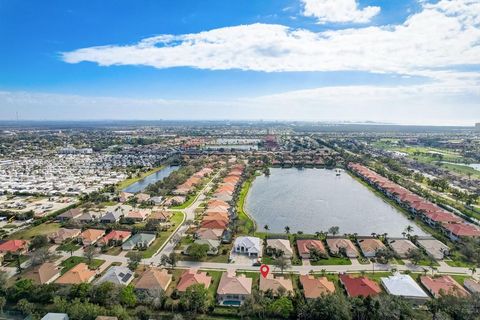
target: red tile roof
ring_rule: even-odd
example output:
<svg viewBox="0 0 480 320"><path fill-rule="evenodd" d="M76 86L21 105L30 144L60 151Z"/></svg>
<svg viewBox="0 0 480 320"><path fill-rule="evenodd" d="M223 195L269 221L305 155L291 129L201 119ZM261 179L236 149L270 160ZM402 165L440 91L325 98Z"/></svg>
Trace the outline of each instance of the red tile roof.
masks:
<svg viewBox="0 0 480 320"><path fill-rule="evenodd" d="M364 296L362 297L373 296L377 295L382 291L378 284L371 280L365 277L352 277L348 275L344 274L340 276L340 280L347 292L348 296L353 297Z"/></svg>
<svg viewBox="0 0 480 320"><path fill-rule="evenodd" d="M0 244L0 252L9 252L14 253L26 249L28 244L28 241L24 240L8 240Z"/></svg>

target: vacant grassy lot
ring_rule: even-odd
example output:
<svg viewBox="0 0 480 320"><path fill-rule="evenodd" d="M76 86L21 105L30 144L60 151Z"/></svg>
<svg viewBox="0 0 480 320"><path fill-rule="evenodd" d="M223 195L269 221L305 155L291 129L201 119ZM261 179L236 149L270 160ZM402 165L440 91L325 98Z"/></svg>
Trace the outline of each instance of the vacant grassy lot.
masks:
<svg viewBox="0 0 480 320"><path fill-rule="evenodd" d="M61 262L61 266L63 267L61 274L63 274L74 267L80 263L87 263L87 259L83 257L73 256ZM90 263L89 268L94 270L99 268L105 261L106 260L97 259L93 259L91 265Z"/></svg>
<svg viewBox="0 0 480 320"><path fill-rule="evenodd" d="M351 265L351 261L349 258L339 257L330 257L327 259L321 259L318 261L311 261L311 265L317 266L320 265Z"/></svg>
<svg viewBox="0 0 480 320"><path fill-rule="evenodd" d="M47 222L33 227L28 227L27 229L14 233L8 237L10 238L8 239L20 239L29 240L38 235L48 235L56 231L60 228L60 224L59 223L51 222Z"/></svg>

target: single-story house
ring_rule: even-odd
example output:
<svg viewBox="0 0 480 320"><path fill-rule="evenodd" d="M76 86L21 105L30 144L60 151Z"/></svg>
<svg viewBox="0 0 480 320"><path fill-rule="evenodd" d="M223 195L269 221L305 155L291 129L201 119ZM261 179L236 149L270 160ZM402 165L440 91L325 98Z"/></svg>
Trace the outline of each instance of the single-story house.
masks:
<svg viewBox="0 0 480 320"><path fill-rule="evenodd" d="M145 220L151 213L151 210L147 209L136 209L127 213L125 216L126 219L131 220L136 222L140 222Z"/></svg>
<svg viewBox="0 0 480 320"><path fill-rule="evenodd" d="M146 271L141 276L135 285L136 290L143 290L147 291L152 290L159 290L166 291L172 280L172 275L165 269L151 268Z"/></svg>
<svg viewBox="0 0 480 320"><path fill-rule="evenodd" d="M244 274L237 276L235 275L234 271L230 270L223 273L217 290L217 301L220 305L231 306L240 306L248 296L250 296L252 292L252 284L253 280L251 278L247 278Z"/></svg>
<svg viewBox="0 0 480 320"><path fill-rule="evenodd" d="M43 317L42 316L41 320L69 320L69 318L68 314L62 313L48 313Z"/></svg>
<svg viewBox="0 0 480 320"><path fill-rule="evenodd" d="M382 277L381 282L388 294L405 298L415 303L421 304L428 300L429 298L428 294L424 292L420 286L408 275L402 274L398 274L387 277Z"/></svg>
<svg viewBox="0 0 480 320"><path fill-rule="evenodd" d="M79 217L82 215L82 211L81 210L77 208L73 208L57 216L56 219L60 221L65 221Z"/></svg>
<svg viewBox="0 0 480 320"><path fill-rule="evenodd" d="M368 238L366 239L360 239L359 238L358 243L362 252L364 256L368 258L373 257L375 257L377 251L382 249L386 249L385 245L379 240L377 239Z"/></svg>
<svg viewBox="0 0 480 320"><path fill-rule="evenodd" d="M155 211L153 211L151 215L148 218L148 220L153 220L160 223L161 222L168 222L172 214L171 212L164 210L161 211L157 210Z"/></svg>
<svg viewBox="0 0 480 320"><path fill-rule="evenodd" d="M171 197L166 200L165 199L164 205L169 206L181 205L182 204L186 201L186 197L184 196L173 196L175 197Z"/></svg>
<svg viewBox="0 0 480 320"><path fill-rule="evenodd" d="M138 233L129 238L126 242L123 243L122 248L124 250L132 250L136 248L141 249L147 248L153 243L156 238L156 234L144 233Z"/></svg>
<svg viewBox="0 0 480 320"><path fill-rule="evenodd" d="M149 201L151 197L149 196L151 195L143 193L139 193L135 195L135 197L139 203L144 202L145 202Z"/></svg>
<svg viewBox="0 0 480 320"><path fill-rule="evenodd" d="M261 257L262 255L262 243L261 239L256 237L241 236L236 238L234 244L233 249L234 247L234 252L243 254L247 254L249 256Z"/></svg>
<svg viewBox="0 0 480 320"><path fill-rule="evenodd" d="M418 245L424 249L429 255L435 259L440 260L444 259L445 256L449 255L449 247L438 240L434 239L420 239L418 240L417 241Z"/></svg>
<svg viewBox="0 0 480 320"><path fill-rule="evenodd" d="M111 232L99 239L97 244L100 246L110 245L115 246L121 244L123 244L126 240L130 238L131 234L131 232L130 231L118 230L112 230Z"/></svg>
<svg viewBox="0 0 480 320"><path fill-rule="evenodd" d="M206 272L201 272L194 269L187 269L181 276L176 288L178 292L184 292L186 291L188 287L193 286L191 285L203 284L206 289L208 289L212 281L212 277L208 276Z"/></svg>
<svg viewBox="0 0 480 320"><path fill-rule="evenodd" d="M95 229L85 229L78 237L78 238L81 242L83 245L87 246L95 244L105 233L105 230Z"/></svg>
<svg viewBox="0 0 480 320"><path fill-rule="evenodd" d="M107 212L104 216L101 217L100 222L103 223L114 223L118 222L122 218L124 214L122 210L114 210L116 211L111 211Z"/></svg>
<svg viewBox="0 0 480 320"><path fill-rule="evenodd" d="M88 283L92 281L95 276L96 272L88 268L87 264L83 263L79 263L71 269L66 272L57 279L54 283L61 284L73 284Z"/></svg>
<svg viewBox="0 0 480 320"><path fill-rule="evenodd" d="M351 240L342 238L330 238L326 239L327 244L331 253L337 255L341 250L345 250L346 256L350 258L355 258L359 256L358 250L357 249Z"/></svg>
<svg viewBox="0 0 480 320"><path fill-rule="evenodd" d="M347 274L343 274L339 276L340 280L346 291L349 297L356 297L361 296L365 297L370 296L375 296L381 293L381 289L379 285L375 282L368 278L364 277L353 277Z"/></svg>
<svg viewBox="0 0 480 320"><path fill-rule="evenodd" d="M107 270L103 276L96 281L97 285L105 282L109 282L113 283L117 285L128 285L134 278L134 274L129 268L122 266L112 266Z"/></svg>
<svg viewBox="0 0 480 320"><path fill-rule="evenodd" d="M480 281L479 281L472 279L465 279L463 284L468 291L473 294L474 293L480 293Z"/></svg>
<svg viewBox="0 0 480 320"><path fill-rule="evenodd" d="M297 247L299 254L302 259L309 259L310 257L310 251L314 249L326 254L326 251L322 241L321 240L311 239L306 239L302 240L297 240Z"/></svg>
<svg viewBox="0 0 480 320"><path fill-rule="evenodd" d="M163 197L161 196L154 196L149 199L149 201L156 205L160 205L163 201Z"/></svg>
<svg viewBox="0 0 480 320"><path fill-rule="evenodd" d="M206 239L217 240L221 239L225 231L224 229L217 229L203 228L199 228L195 233L195 237L199 239Z"/></svg>
<svg viewBox="0 0 480 320"><path fill-rule="evenodd" d="M25 279L31 279L34 283L39 284L47 284L52 282L56 280L60 275L60 268L53 263L47 262L33 268L33 270L25 275Z"/></svg>
<svg viewBox="0 0 480 320"><path fill-rule="evenodd" d="M222 243L218 240L202 239L198 239L194 241L195 244L202 245L208 245L209 249L207 253L209 255L217 255L221 244Z"/></svg>
<svg viewBox="0 0 480 320"><path fill-rule="evenodd" d="M459 297L465 297L469 295L469 293L449 275L443 275L441 276L432 277L428 276L421 276L420 281L424 287L428 290L430 294L436 298L438 298L444 295L453 295Z"/></svg>
<svg viewBox="0 0 480 320"><path fill-rule="evenodd" d="M271 272L265 277L260 277L260 281L259 290L263 292L267 292L267 291L271 290L274 295L278 295L281 292L288 294L292 294L294 293L292 281L293 280L285 278L282 276L274 276Z"/></svg>
<svg viewBox="0 0 480 320"><path fill-rule="evenodd" d="M409 251L418 249L418 247L409 240L407 239L392 239L388 241L389 245L396 254L401 258L406 258L409 252Z"/></svg>
<svg viewBox="0 0 480 320"><path fill-rule="evenodd" d="M27 252L29 243L27 240L7 240L7 241L0 243L0 253L6 253L23 254Z"/></svg>
<svg viewBox="0 0 480 320"><path fill-rule="evenodd" d="M330 294L335 292L335 287L334 283L329 280L325 277L316 278L312 275L300 275L300 282L302 286L305 298L310 299L314 299L319 297L325 294Z"/></svg>
<svg viewBox="0 0 480 320"><path fill-rule="evenodd" d="M67 240L76 238L80 235L81 231L80 229L74 229L60 228L60 229L53 233L49 235L49 239L55 243L56 244L60 244Z"/></svg>
<svg viewBox="0 0 480 320"><path fill-rule="evenodd" d="M283 256L289 259L293 258L293 250L288 239L267 239L267 251L270 250L277 252L283 252Z"/></svg>
<svg viewBox="0 0 480 320"><path fill-rule="evenodd" d="M125 192L121 191L119 197L119 201L122 203L127 201L132 197L135 195L132 193Z"/></svg>
<svg viewBox="0 0 480 320"><path fill-rule="evenodd" d="M200 226L201 228L218 229L227 229L228 225L228 222L223 220L218 220L218 219L216 220L206 220L202 221Z"/></svg>

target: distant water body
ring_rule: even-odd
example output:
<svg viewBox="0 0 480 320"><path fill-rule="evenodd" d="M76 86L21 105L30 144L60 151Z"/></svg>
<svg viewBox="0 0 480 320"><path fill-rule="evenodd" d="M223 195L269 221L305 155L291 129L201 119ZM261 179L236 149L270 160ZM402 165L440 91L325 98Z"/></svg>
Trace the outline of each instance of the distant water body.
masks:
<svg viewBox="0 0 480 320"><path fill-rule="evenodd" d="M319 169L292 169L270 168L270 177L260 176L256 178L246 199L246 210L256 221L259 230L263 230L264 225L268 225L271 232L282 233L285 226L289 226L292 232L301 231L312 234L318 231L326 231L332 226L339 226L340 234L349 233L357 233L364 236L373 233L386 233L390 236L401 237L407 225L414 226L414 234L421 235L427 235L421 229L400 212L353 178L347 173L343 171L339 177L333 170Z"/></svg>
<svg viewBox="0 0 480 320"><path fill-rule="evenodd" d="M181 167L177 166L168 166L138 181L124 189L122 191L131 193L135 193L143 191L147 186L163 179L168 176L173 172L179 169Z"/></svg>

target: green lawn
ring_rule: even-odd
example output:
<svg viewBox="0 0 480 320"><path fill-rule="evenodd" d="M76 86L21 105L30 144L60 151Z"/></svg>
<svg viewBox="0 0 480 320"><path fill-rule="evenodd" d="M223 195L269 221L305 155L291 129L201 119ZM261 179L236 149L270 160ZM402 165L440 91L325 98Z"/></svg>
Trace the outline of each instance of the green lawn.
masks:
<svg viewBox="0 0 480 320"><path fill-rule="evenodd" d="M17 265L17 260L16 258L12 260L5 264L6 267L16 267ZM20 265L29 259L29 257L24 255L20 255Z"/></svg>
<svg viewBox="0 0 480 320"><path fill-rule="evenodd" d="M381 282L381 278L383 277L387 277L392 275L392 273L388 272L377 272L371 273L373 272L370 272L362 274L360 273L355 273L350 275L355 276L363 276L367 277L372 280L380 284Z"/></svg>
<svg viewBox="0 0 480 320"><path fill-rule="evenodd" d="M86 263L87 259L84 257L72 256L62 262L61 265L63 268L61 271L62 275L63 274L74 267L80 263ZM106 260L97 259L93 259L91 264L89 265L90 269L98 269L105 261Z"/></svg>
<svg viewBox="0 0 480 320"><path fill-rule="evenodd" d="M56 231L60 228L60 224L59 223L49 222L51 223L48 222L32 227L29 227L26 229L16 232L9 236L9 239L20 239L29 240L38 235L48 235Z"/></svg>
<svg viewBox="0 0 480 320"><path fill-rule="evenodd" d="M326 265L351 265L351 261L349 258L339 257L330 257L327 259L321 259L318 261L311 261L311 265L313 266Z"/></svg>
<svg viewBox="0 0 480 320"><path fill-rule="evenodd" d="M255 223L248 215L244 209L244 205L246 197L253 181L254 176L246 181L243 185L239 194L236 206L237 211L238 215L239 224L238 233L239 235L246 234L254 234L256 227Z"/></svg>
<svg viewBox="0 0 480 320"><path fill-rule="evenodd" d="M80 249L81 246L73 242L66 242L57 247L57 251L71 252Z"/></svg>
<svg viewBox="0 0 480 320"><path fill-rule="evenodd" d="M209 294L212 299L215 299L216 296L216 292L223 272L219 271L207 271L207 274L212 277L212 282L209 288L208 287Z"/></svg>
<svg viewBox="0 0 480 320"><path fill-rule="evenodd" d="M459 260L444 260L446 264L452 267L463 267L465 268L476 267L474 263L464 261L457 259Z"/></svg>
<svg viewBox="0 0 480 320"><path fill-rule="evenodd" d="M193 203L197 196L198 192L196 192L193 194L188 196L188 197L184 203L180 205L169 207L172 209L184 209L188 207Z"/></svg>

